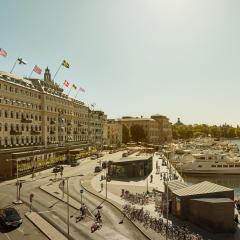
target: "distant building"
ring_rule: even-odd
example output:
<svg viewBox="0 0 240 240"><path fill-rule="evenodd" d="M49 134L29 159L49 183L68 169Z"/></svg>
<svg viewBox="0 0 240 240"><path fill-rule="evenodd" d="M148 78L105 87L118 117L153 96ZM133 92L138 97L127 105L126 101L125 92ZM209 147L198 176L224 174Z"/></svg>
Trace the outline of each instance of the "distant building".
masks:
<svg viewBox="0 0 240 240"><path fill-rule="evenodd" d="M124 118L118 120L121 124L126 126L129 130L129 133L131 133L130 128L134 125L138 125L142 126L146 136L146 141L147 143L156 144L161 144L166 142L170 142L172 139L172 126L169 120L166 116L158 115L152 115L151 118L142 118L144 117L139 118L127 117L122 117Z"/></svg>
<svg viewBox="0 0 240 240"><path fill-rule="evenodd" d="M180 120L180 118L178 118L177 122L173 125L184 125Z"/></svg>
<svg viewBox="0 0 240 240"><path fill-rule="evenodd" d="M106 123L106 140L105 144L110 145L117 145L122 143L122 124L120 122L113 119L108 119Z"/></svg>

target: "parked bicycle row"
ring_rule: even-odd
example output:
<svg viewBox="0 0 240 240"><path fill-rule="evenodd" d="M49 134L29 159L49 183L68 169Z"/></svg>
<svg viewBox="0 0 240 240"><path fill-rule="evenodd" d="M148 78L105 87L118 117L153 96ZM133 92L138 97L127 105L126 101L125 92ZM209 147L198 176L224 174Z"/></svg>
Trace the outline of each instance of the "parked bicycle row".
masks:
<svg viewBox="0 0 240 240"><path fill-rule="evenodd" d="M150 216L150 212L141 208L137 208L134 206L129 204L125 204L123 207L123 211L125 215L129 217L132 221L137 221L141 223L145 228L150 228L159 233L162 235L166 236L166 234L169 239L176 240L203 240L203 239L200 235L190 232L187 227L182 227L168 223L168 224L162 219L164 218L159 218Z"/></svg>
<svg viewBox="0 0 240 240"><path fill-rule="evenodd" d="M150 192L146 193L147 192L141 193L131 193L127 190L122 189L122 192L120 197L125 200L133 204L145 205L151 203L149 202L154 202L154 193Z"/></svg>

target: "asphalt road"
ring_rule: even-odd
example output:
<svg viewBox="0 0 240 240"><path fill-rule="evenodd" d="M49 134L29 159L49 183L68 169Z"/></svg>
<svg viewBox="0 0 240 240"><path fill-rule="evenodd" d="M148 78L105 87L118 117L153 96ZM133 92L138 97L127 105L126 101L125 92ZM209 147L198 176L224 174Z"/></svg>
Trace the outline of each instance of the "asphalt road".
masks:
<svg viewBox="0 0 240 240"><path fill-rule="evenodd" d="M125 219L123 224L118 224L122 217L121 213L104 201L101 211L103 222L103 226L101 230L91 233L90 228L94 220L88 217L84 221L76 222L75 217L70 218L70 236L74 239L90 239L97 240L104 239L109 240L142 239L146 239L139 230L136 229L132 223ZM29 202L29 194L34 192L33 206L33 210L36 211L51 224L63 233L67 233L67 205L39 189L40 186L49 182L50 178L54 178L53 174L49 177L50 170L46 170L40 174L41 180L38 175L35 181L31 181L31 179L23 184L21 192L21 198L27 205ZM4 232L4 229L0 234L0 240L10 240L32 239L36 240L45 239L47 238L41 233L24 217L24 222L22 226L10 232ZM93 173L94 169L98 164L99 159L94 160L86 159L81 161L80 165L72 168L68 166L64 168L64 176L69 176L81 174L85 175ZM16 188L14 182L13 182L8 185L0 185L0 203L2 207L12 202L16 194ZM77 177L69 180L69 191L71 196L80 202L80 179ZM90 210L95 209L102 201L96 197L88 193L84 192L83 196L83 200ZM108 160L112 160L120 157L122 153L121 152L109 155L101 157L101 161ZM23 217L28 208L25 204L18 207ZM76 209L70 208L70 216L76 214Z"/></svg>

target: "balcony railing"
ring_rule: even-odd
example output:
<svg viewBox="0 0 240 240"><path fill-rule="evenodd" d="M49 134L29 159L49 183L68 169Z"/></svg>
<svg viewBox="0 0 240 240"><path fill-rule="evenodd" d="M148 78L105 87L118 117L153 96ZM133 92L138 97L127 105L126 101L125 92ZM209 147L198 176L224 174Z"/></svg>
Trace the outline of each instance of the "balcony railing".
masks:
<svg viewBox="0 0 240 240"><path fill-rule="evenodd" d="M50 134L55 134L55 131L52 130L51 132L50 130Z"/></svg>
<svg viewBox="0 0 240 240"><path fill-rule="evenodd" d="M22 118L21 121L23 123L32 123L32 119L28 119Z"/></svg>
<svg viewBox="0 0 240 240"><path fill-rule="evenodd" d="M56 121L52 121L54 120L50 121L51 126L52 124L56 124Z"/></svg>
<svg viewBox="0 0 240 240"><path fill-rule="evenodd" d="M14 130L11 130L10 133L10 135L22 135L22 132Z"/></svg>
<svg viewBox="0 0 240 240"><path fill-rule="evenodd" d="M38 135L42 132L39 131L36 131L32 130L31 133L31 135Z"/></svg>

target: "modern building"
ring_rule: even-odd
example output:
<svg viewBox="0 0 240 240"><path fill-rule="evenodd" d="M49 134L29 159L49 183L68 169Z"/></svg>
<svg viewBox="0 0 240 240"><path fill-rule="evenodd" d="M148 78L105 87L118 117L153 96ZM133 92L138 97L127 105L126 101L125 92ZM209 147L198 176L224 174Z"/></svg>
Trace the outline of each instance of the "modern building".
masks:
<svg viewBox="0 0 240 240"><path fill-rule="evenodd" d="M19 167L19 173L22 174L27 172L34 168L45 168L58 162L66 159L68 150L73 148L86 147L90 145L101 144L103 132L103 124L104 118L99 116L104 116L104 112L95 111L91 111L84 103L69 96L63 93L63 89L51 79L50 69L46 68L44 75L44 80L20 77L6 72L0 71L0 162L0 178L6 178L16 175L16 159L21 159L18 163Z"/></svg>
<svg viewBox="0 0 240 240"><path fill-rule="evenodd" d="M123 158L119 160L110 162L108 166L108 173L111 178L132 178L145 177L149 175L151 173L152 169L152 156L147 156L149 157L143 156L137 156L135 157L129 157Z"/></svg>
<svg viewBox="0 0 240 240"><path fill-rule="evenodd" d="M169 142L172 140L172 126L169 120L166 116L158 115L152 115L151 118L144 118L142 117L138 118L128 117L124 117L118 121L129 129L130 136L131 138L131 132L130 130L132 125L140 125L143 129L145 133L146 137L146 141L147 143L156 144L160 144L164 143Z"/></svg>
<svg viewBox="0 0 240 240"><path fill-rule="evenodd" d="M215 232L232 232L234 229L234 193L233 189L222 186L206 181L190 186L185 187L184 184L175 181L174 183L169 182L169 199L171 203L170 208L172 214L184 220L188 220L210 231Z"/></svg>

